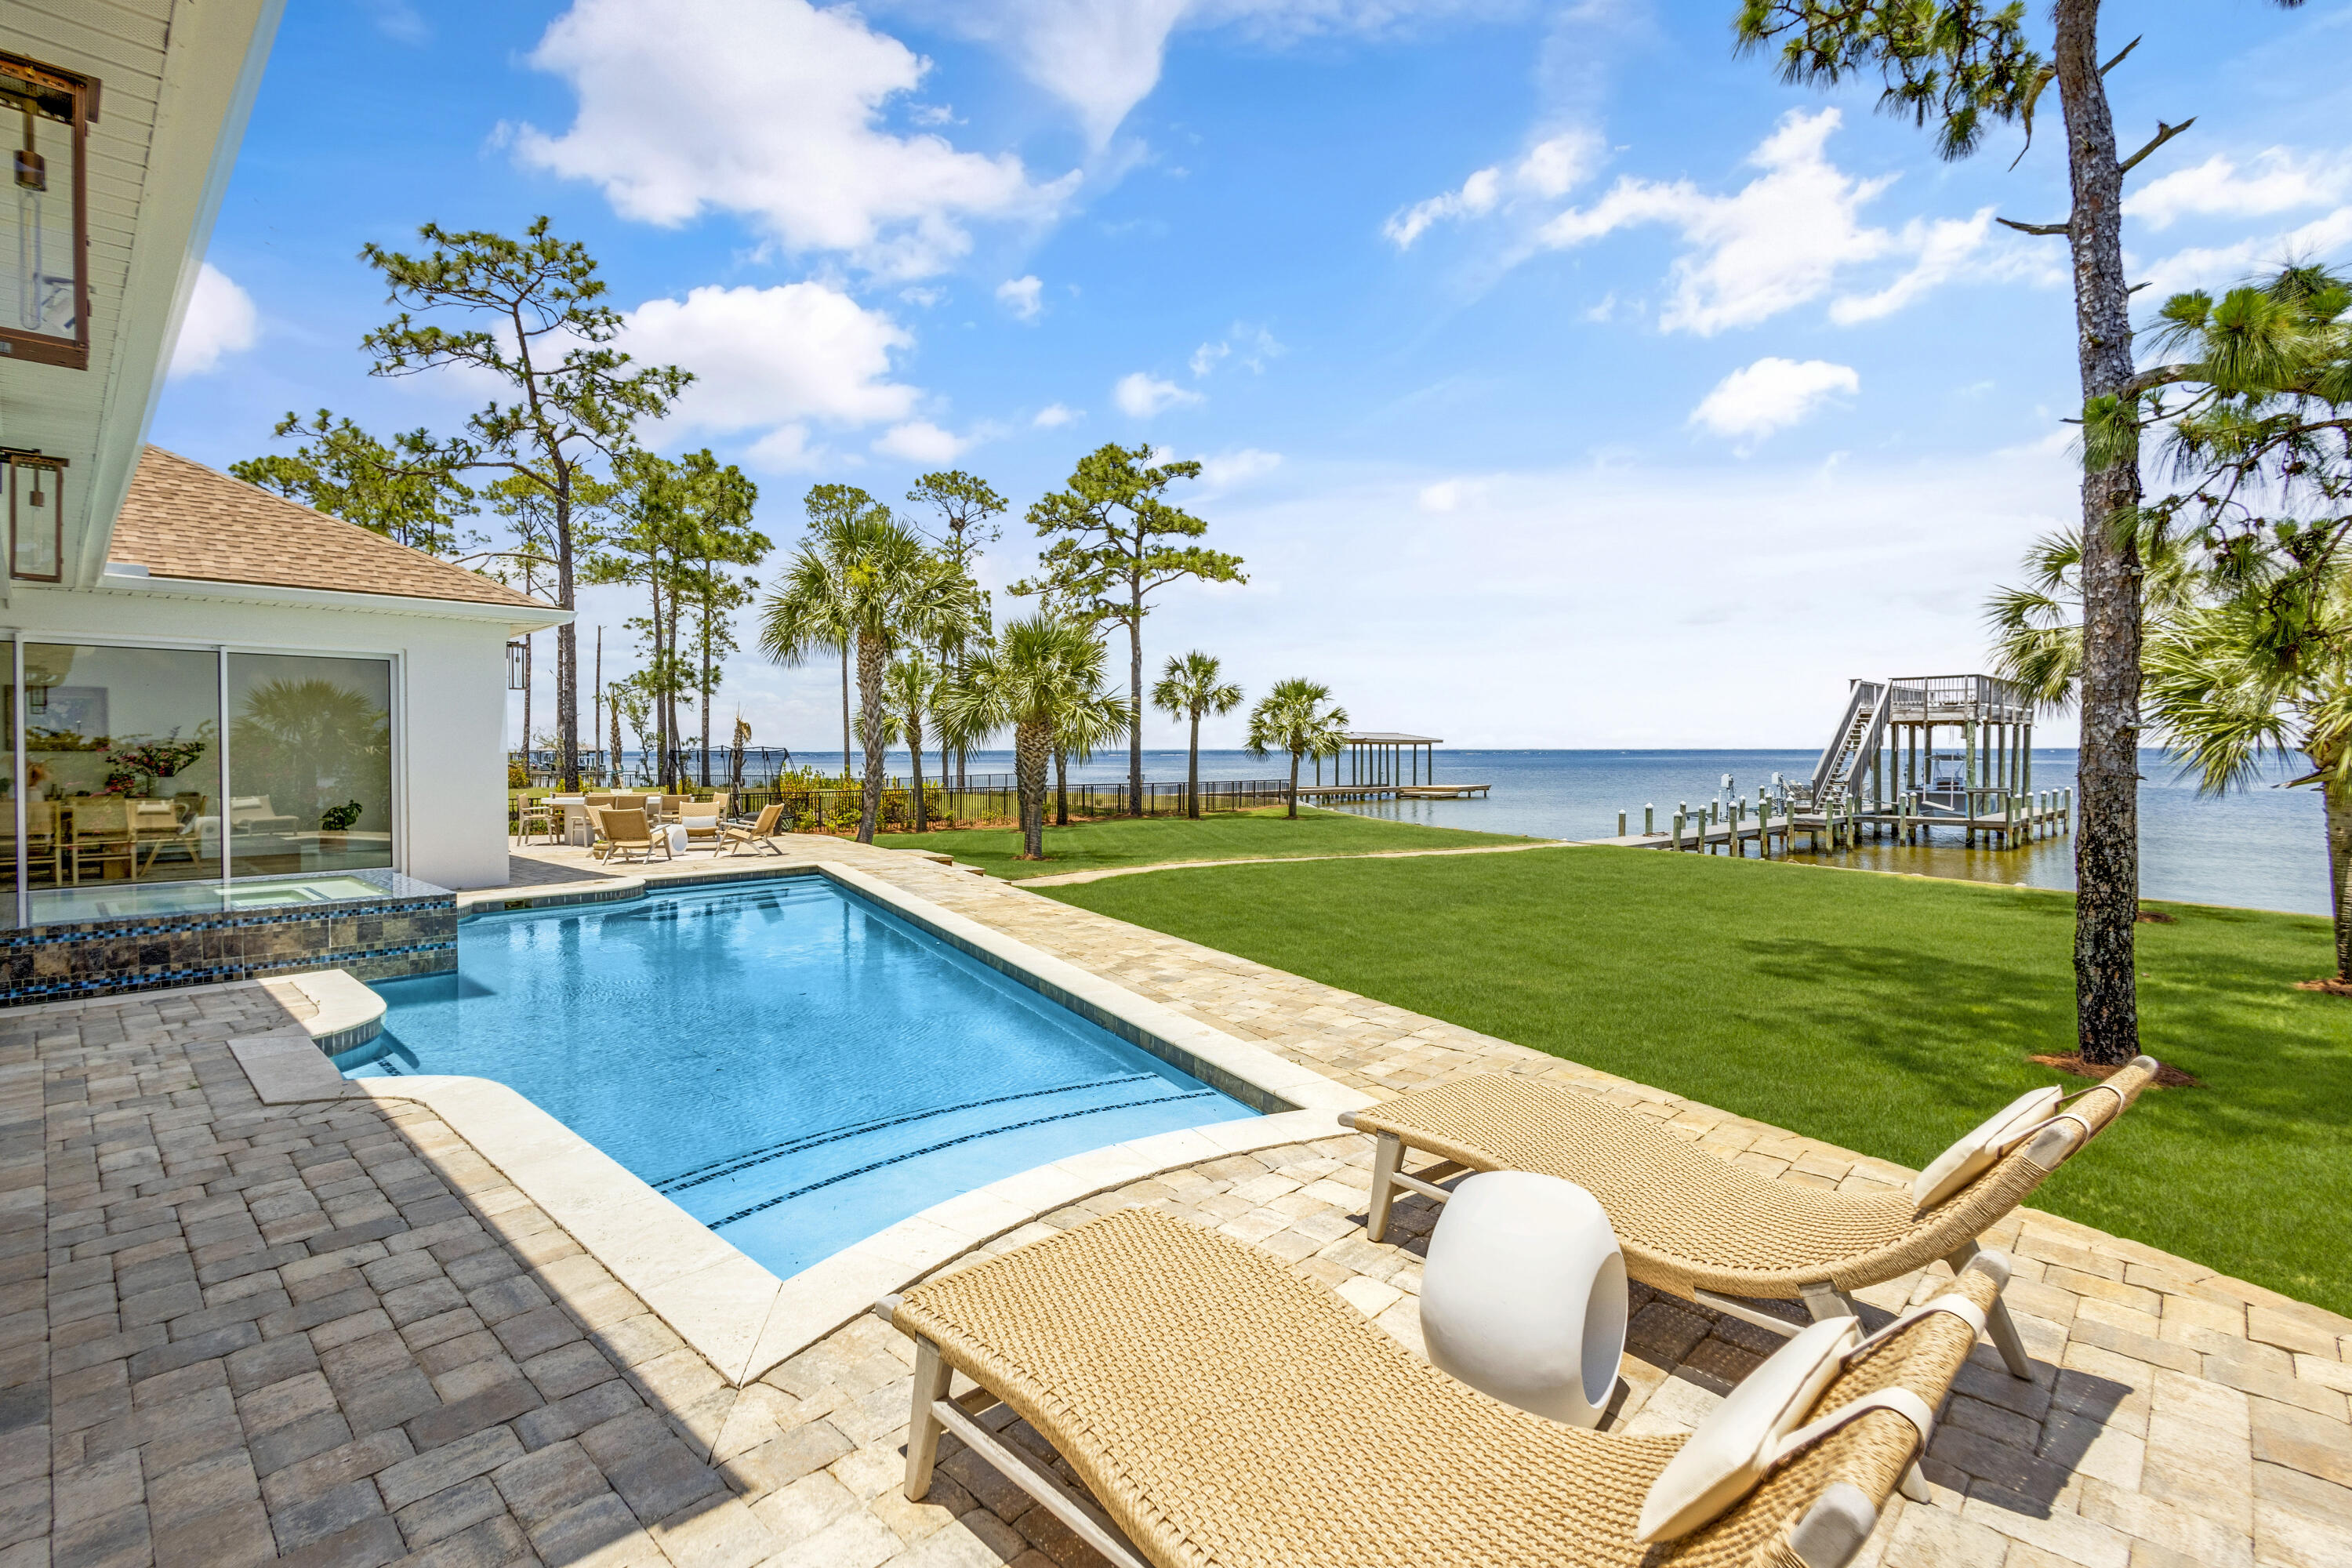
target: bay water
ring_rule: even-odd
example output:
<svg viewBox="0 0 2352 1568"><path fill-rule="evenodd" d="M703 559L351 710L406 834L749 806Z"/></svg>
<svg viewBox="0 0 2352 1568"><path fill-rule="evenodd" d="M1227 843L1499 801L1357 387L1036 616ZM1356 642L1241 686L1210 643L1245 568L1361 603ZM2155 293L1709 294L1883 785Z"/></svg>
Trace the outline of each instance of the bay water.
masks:
<svg viewBox="0 0 2352 1568"><path fill-rule="evenodd" d="M1814 750L1718 751L1479 750L1439 748L1435 755L1436 783L1487 783L1485 799L1348 803L1336 808L1435 826L1576 840L1613 837L1621 810L1638 832L1644 805L1654 805L1662 832L1682 802L1696 809L1723 792L1723 780L1750 803L1774 775L1809 779L1819 755ZM2164 752L2150 750L2142 753L2139 803L2142 892L2145 898L2326 915L2329 898L2322 805L2314 789L2279 787L2296 773L2278 763L2249 790L2205 796ZM1805 858L1884 870L2053 889L2074 886L2074 837L2053 837L2016 849L1968 848L1958 829L1939 828L1920 847L1882 842ZM1287 773L1282 759L1257 760L1239 751L1203 751L1200 763L1203 780L1276 778ZM2032 782L2037 791L2072 786L2076 755L2071 749L2036 748ZM1071 765L1072 781L1124 779L1127 759L1122 752ZM1181 781L1185 752L1154 749L1144 753L1148 781ZM1011 773L1010 752L971 752L967 765L974 772ZM894 753L890 771L904 773L904 753Z"/></svg>

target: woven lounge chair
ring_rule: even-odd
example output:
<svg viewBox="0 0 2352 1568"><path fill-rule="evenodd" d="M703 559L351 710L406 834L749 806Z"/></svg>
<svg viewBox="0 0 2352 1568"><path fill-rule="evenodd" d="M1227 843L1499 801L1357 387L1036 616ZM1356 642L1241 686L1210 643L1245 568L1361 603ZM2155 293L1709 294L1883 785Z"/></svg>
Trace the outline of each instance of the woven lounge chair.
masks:
<svg viewBox="0 0 2352 1568"><path fill-rule="evenodd" d="M672 858L668 835L649 826L645 810L614 808L590 809L592 817L597 824L604 842L597 858L611 860L650 860L656 849L664 859Z"/></svg>
<svg viewBox="0 0 2352 1568"><path fill-rule="evenodd" d="M875 1311L917 1341L905 1491L914 1500L927 1494L943 1427L1120 1568L1278 1568L1477 1564L1506 1568L1633 1568L1670 1563L1723 1568L1835 1568L1858 1550L1924 1440L1909 1419L1884 1409L1863 1415L1798 1451L1709 1522L1669 1543L1635 1540L1646 1497L1685 1438L1606 1434L1555 1423L1496 1401L1431 1366L1320 1283L1298 1276L1274 1255L1149 1207L1119 1211L883 1300ZM1898 1385L1935 1412L1977 1339L1974 1325L1940 1311L1906 1326L1836 1376L1804 1412L1808 1420ZM1085 1484L1081 1493L977 1417L1000 1402L1042 1434ZM1997 1298L2006 1262L1995 1255L1952 1287L1979 1310ZM979 1386L950 1400L951 1373Z"/></svg>
<svg viewBox="0 0 2352 1568"><path fill-rule="evenodd" d="M765 852L782 857L784 852L772 841L784 808L780 805L772 805L762 808L758 817L749 826L721 821L718 830L730 858L733 856L749 845L755 855Z"/></svg>
<svg viewBox="0 0 2352 1568"><path fill-rule="evenodd" d="M1814 1320L1855 1313L1849 1292L1893 1279L1941 1258L1958 1267L1977 1252L1977 1237L2002 1220L2057 1167L2121 1113L2158 1070L2156 1060L2144 1056L2075 1098L2071 1107L1936 1206L1921 1210L1909 1191L1844 1194L1770 1179L1708 1153L1654 1121L1592 1095L1537 1079L1499 1076L1465 1078L1339 1118L1377 1140L1367 1233L1381 1241L1400 1187L1444 1203L1451 1194L1437 1184L1465 1171L1522 1170L1558 1176L1588 1189L1601 1201L1619 1238L1629 1274L1648 1285L1786 1335L1798 1325L1749 1303L1757 1300L1801 1301ZM1988 1330L2012 1374L2031 1381L2032 1364L2005 1307L1996 1303ZM1435 1154L1439 1163L1408 1173L1402 1166L1406 1149Z"/></svg>

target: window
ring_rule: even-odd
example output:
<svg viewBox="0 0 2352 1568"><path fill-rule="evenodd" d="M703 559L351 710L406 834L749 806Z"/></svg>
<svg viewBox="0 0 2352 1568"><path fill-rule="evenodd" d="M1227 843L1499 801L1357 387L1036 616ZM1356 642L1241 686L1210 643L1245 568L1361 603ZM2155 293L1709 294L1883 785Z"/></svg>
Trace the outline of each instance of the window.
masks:
<svg viewBox="0 0 2352 1568"><path fill-rule="evenodd" d="M219 804L218 655L204 651L27 642L25 646L25 763L26 879L35 923L131 912L152 901L127 897L138 887L185 881L218 881L223 874Z"/></svg>
<svg viewBox="0 0 2352 1568"><path fill-rule="evenodd" d="M23 795L23 828L8 858L15 910L32 925L219 908L231 879L394 866L389 660L26 641L22 646L22 693L9 692L8 722L21 721L23 744L3 732L6 787Z"/></svg>
<svg viewBox="0 0 2352 1568"><path fill-rule="evenodd" d="M393 864L391 822L390 665L382 659L228 654L227 689L231 737L229 808L237 875L389 867Z"/></svg>

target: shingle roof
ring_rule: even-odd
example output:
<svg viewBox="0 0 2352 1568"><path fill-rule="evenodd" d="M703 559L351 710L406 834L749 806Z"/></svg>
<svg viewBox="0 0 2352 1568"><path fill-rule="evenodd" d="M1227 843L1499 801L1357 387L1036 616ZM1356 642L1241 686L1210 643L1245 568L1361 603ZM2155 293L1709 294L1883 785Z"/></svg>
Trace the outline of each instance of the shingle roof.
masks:
<svg viewBox="0 0 2352 1568"><path fill-rule="evenodd" d="M497 605L535 611L553 609L548 603L516 592L485 576L233 478L151 445L144 451L113 531L108 555L112 562L144 564L152 577L251 584Z"/></svg>

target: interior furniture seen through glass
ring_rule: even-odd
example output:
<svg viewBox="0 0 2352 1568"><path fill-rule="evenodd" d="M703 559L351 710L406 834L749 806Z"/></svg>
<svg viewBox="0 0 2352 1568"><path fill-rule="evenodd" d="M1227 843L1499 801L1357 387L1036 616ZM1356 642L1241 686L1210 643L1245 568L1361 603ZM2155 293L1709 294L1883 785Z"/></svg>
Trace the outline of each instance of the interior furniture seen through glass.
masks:
<svg viewBox="0 0 2352 1568"><path fill-rule="evenodd" d="M392 867L389 660L31 642L23 644L23 756L5 755L8 786L24 788L23 841L6 857L11 882L22 866L26 910L33 924L194 910L252 901L245 879ZM221 742L224 691L228 713L226 782ZM12 923L18 900L0 918Z"/></svg>
<svg viewBox="0 0 2352 1568"><path fill-rule="evenodd" d="M218 655L210 651L27 642L25 647L25 868L35 924L67 917L71 890L221 879Z"/></svg>

